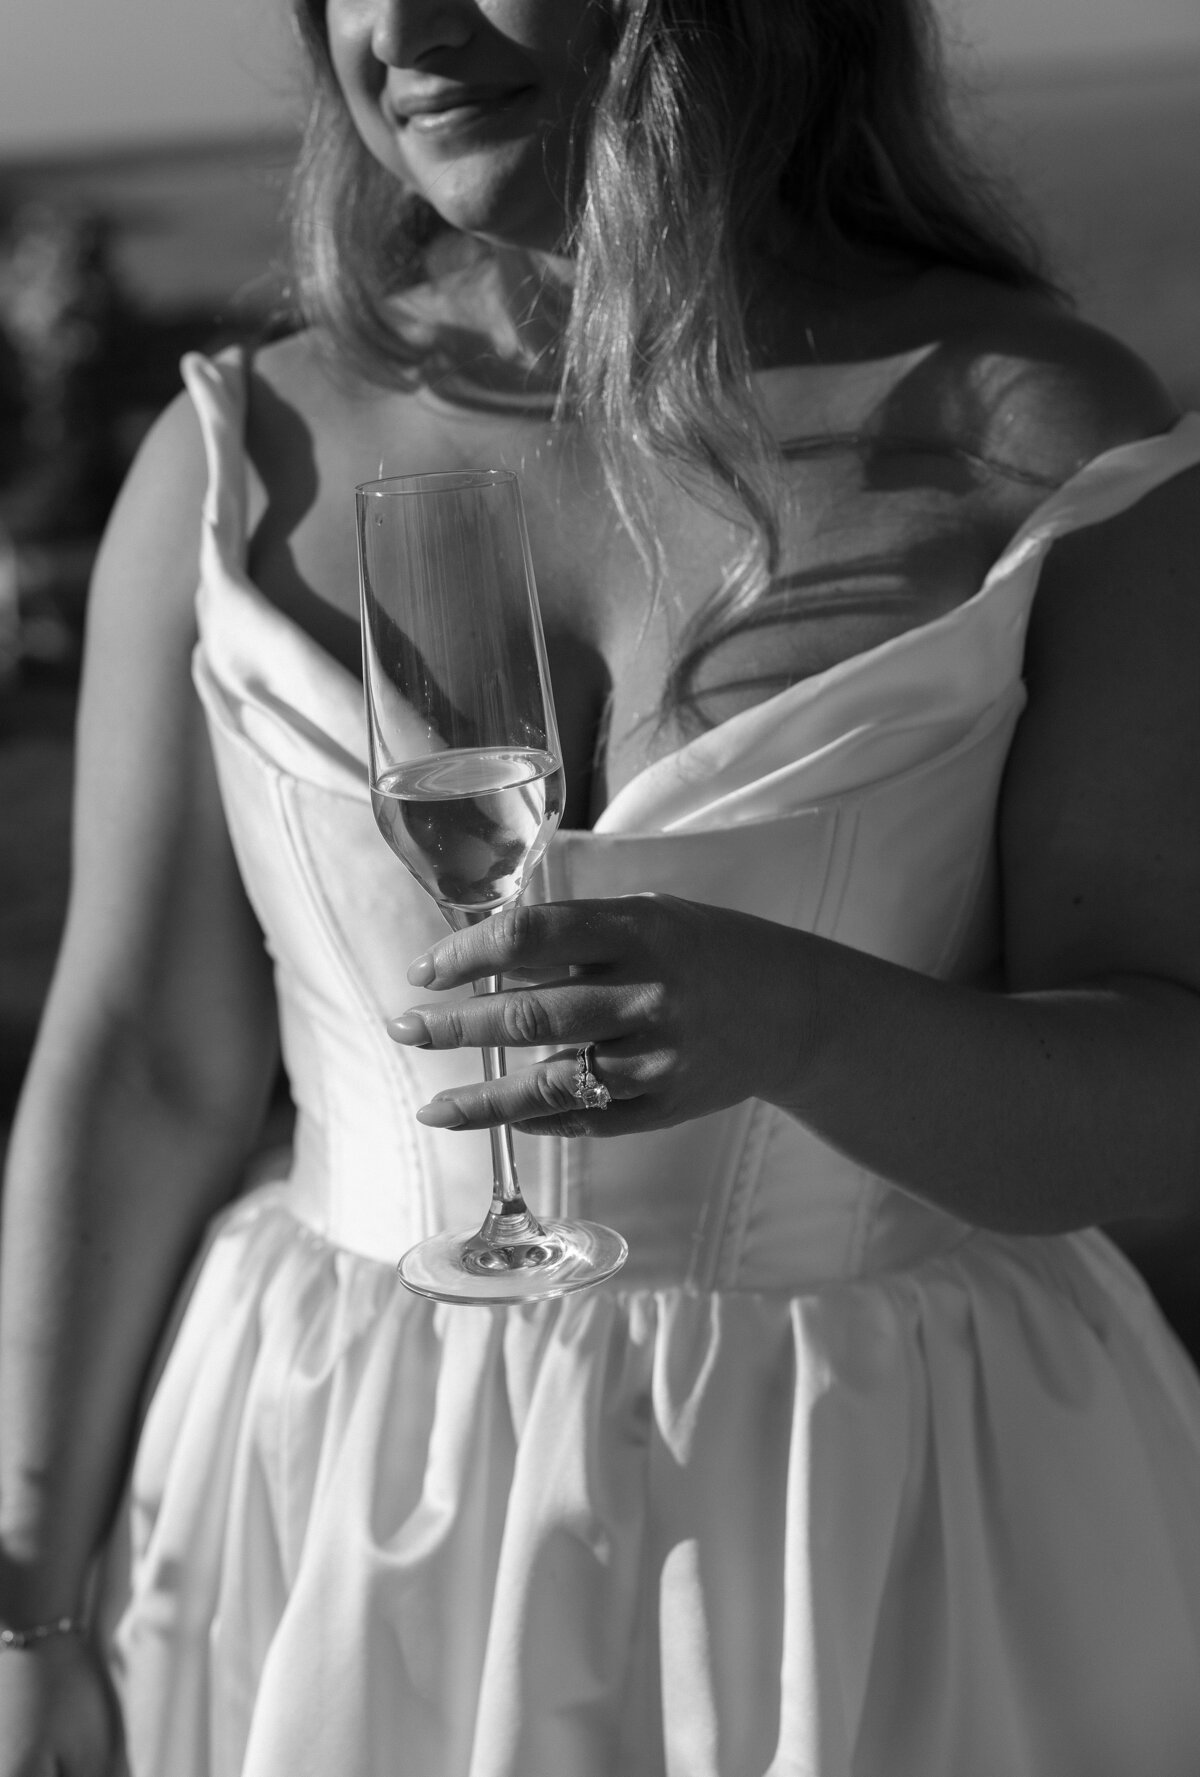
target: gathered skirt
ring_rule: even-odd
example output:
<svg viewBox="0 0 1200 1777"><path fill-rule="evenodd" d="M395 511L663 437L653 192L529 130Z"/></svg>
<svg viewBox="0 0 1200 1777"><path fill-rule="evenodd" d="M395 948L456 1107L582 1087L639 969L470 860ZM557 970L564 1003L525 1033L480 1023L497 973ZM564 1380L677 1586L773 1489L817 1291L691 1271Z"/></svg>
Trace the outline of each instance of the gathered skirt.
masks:
<svg viewBox="0 0 1200 1777"><path fill-rule="evenodd" d="M389 1266L332 1246L296 1220L270 1185L234 1205L216 1228L148 1411L131 1480L125 1596L109 1643L134 1777L1189 1777L1200 1771L1200 1385L1134 1272L1101 1235L1016 1240L981 1233L911 1269L794 1295L603 1289L508 1310L442 1306L408 1295Z"/></svg>

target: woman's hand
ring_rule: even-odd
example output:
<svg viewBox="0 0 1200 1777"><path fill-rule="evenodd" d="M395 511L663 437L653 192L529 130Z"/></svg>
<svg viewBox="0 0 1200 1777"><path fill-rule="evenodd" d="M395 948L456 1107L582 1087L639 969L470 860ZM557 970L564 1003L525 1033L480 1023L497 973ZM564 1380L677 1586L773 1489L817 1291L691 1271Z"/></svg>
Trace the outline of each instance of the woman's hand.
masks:
<svg viewBox="0 0 1200 1777"><path fill-rule="evenodd" d="M8 1649L0 1653L0 1777L108 1777L115 1768L118 1737L116 1709L109 1682L92 1648L73 1635L22 1650Z"/></svg>
<svg viewBox="0 0 1200 1777"><path fill-rule="evenodd" d="M442 940L408 970L413 985L442 990L501 974L514 982L500 993L447 1004L428 1001L389 1021L389 1033L399 1042L433 1048L558 1046L558 1053L508 1077L440 1093L417 1117L432 1127L468 1129L508 1122L533 1134L616 1135L662 1127L711 1113L752 1096L794 1102L811 1020L805 936L757 918L668 896L648 894L614 899L516 906ZM608 1109L583 1111L575 1096L576 1052L586 1043L595 1044L594 1072L612 1096Z"/></svg>

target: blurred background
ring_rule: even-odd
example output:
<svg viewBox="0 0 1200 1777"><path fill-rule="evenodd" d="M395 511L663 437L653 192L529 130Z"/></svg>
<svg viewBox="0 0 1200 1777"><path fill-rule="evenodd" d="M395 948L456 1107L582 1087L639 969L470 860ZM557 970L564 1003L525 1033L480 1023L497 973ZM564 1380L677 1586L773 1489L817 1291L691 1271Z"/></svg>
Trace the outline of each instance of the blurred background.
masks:
<svg viewBox="0 0 1200 1777"><path fill-rule="evenodd" d="M40 0L8 11L0 30L0 1148L32 1040L65 908L75 685L90 563L114 492L147 425L177 389L180 353L256 336L280 324L283 241L279 216L303 98L283 0ZM1083 313L1126 340L1151 363L1182 405L1200 407L1200 9L1195 0L941 0L963 115L986 160L1005 178ZM1200 1357L1200 1215L1180 1228L1132 1227L1122 1236L1195 1356Z"/></svg>

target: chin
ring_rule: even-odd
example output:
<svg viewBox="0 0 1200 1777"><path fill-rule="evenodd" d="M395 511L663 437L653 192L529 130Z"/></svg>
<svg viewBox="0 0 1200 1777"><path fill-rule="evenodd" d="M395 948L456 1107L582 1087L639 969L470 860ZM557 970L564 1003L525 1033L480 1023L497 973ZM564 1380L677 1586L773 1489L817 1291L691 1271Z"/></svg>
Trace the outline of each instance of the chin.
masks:
<svg viewBox="0 0 1200 1777"><path fill-rule="evenodd" d="M458 202L449 201L443 191L434 199L426 192L422 193L448 225L462 233L475 237L492 245L548 254L562 252L566 225L560 210L547 214L529 206L496 203L466 198Z"/></svg>
<svg viewBox="0 0 1200 1777"><path fill-rule="evenodd" d="M447 161L435 170L415 164L398 164L389 157L388 164L407 188L425 199L450 227L492 243L541 252L559 251L566 232L565 208L548 183L540 139Z"/></svg>

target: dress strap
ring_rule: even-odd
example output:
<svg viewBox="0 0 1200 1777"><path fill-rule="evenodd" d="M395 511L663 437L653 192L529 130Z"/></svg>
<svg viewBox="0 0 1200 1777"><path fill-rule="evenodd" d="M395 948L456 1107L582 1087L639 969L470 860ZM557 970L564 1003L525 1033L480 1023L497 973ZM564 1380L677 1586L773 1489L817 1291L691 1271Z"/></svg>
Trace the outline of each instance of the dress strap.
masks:
<svg viewBox="0 0 1200 1777"><path fill-rule="evenodd" d="M234 348L213 359L191 352L181 360L181 375L194 404L204 444L209 476L203 510L206 546L213 547L224 564L240 571L244 564L247 544L247 511L244 433L246 410L246 366L242 348Z"/></svg>

